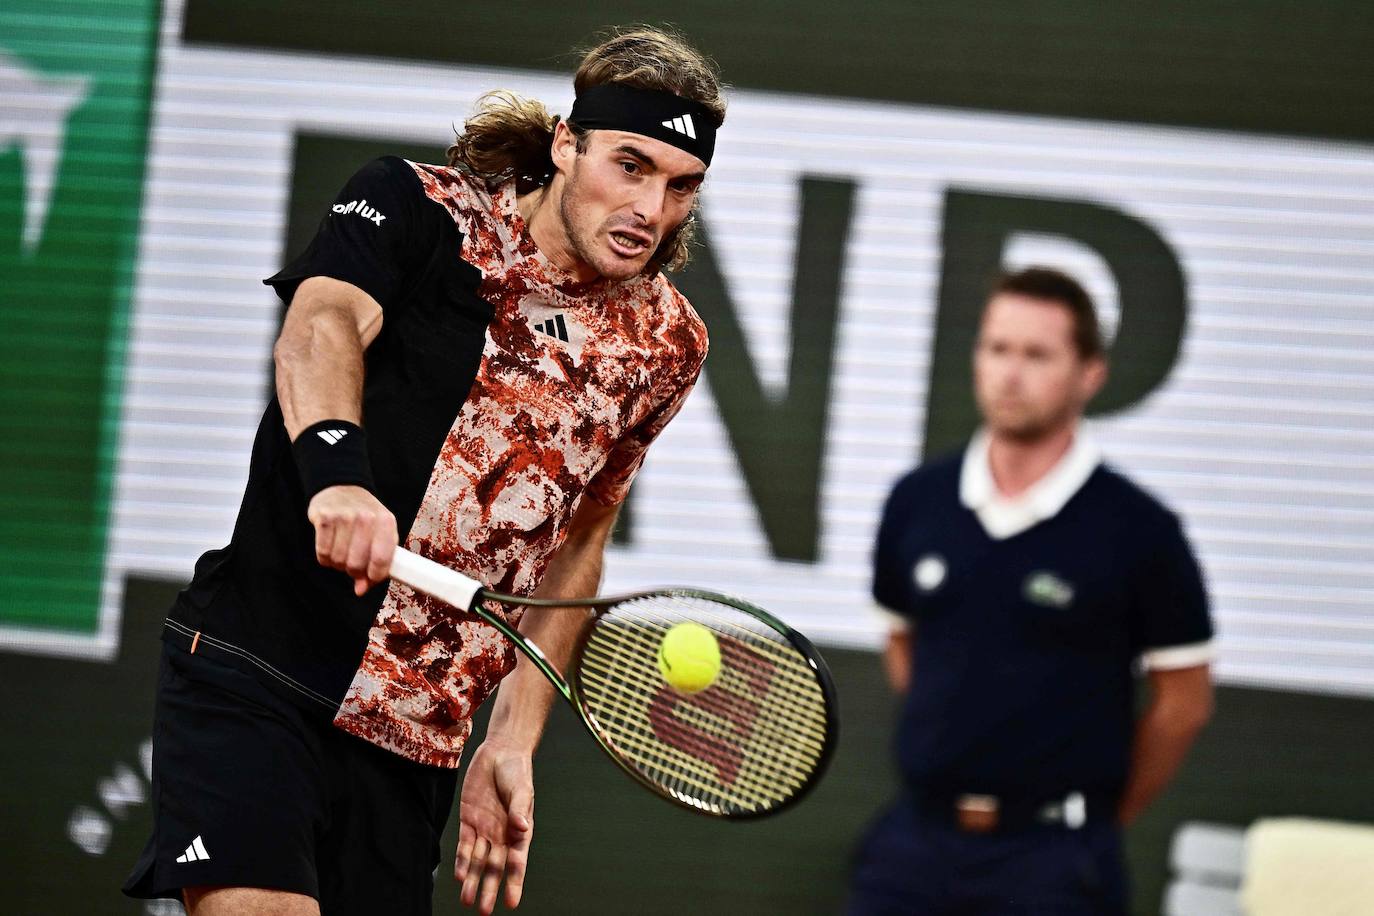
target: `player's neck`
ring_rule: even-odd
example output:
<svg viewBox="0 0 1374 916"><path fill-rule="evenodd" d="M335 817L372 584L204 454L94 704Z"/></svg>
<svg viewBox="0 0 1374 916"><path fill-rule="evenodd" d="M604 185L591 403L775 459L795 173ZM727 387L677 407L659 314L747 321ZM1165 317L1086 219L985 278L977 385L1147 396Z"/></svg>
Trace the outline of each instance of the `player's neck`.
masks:
<svg viewBox="0 0 1374 916"><path fill-rule="evenodd" d="M1009 499L1018 497L1052 471L1072 447L1078 424L1076 419L1033 440L1020 439L997 434L994 430L989 432L988 461L993 480L1000 495Z"/></svg>
<svg viewBox="0 0 1374 916"><path fill-rule="evenodd" d="M572 242L563 226L559 211L561 188L554 185L562 180L556 175L549 183L517 197L516 204L531 239L544 257L558 269L582 282L594 280L598 276L595 269L578 258L574 252Z"/></svg>

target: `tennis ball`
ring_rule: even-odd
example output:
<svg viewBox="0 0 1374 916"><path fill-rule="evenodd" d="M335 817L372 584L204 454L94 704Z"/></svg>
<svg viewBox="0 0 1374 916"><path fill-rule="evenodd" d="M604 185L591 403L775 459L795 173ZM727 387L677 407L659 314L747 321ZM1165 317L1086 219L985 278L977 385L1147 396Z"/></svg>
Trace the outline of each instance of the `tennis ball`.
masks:
<svg viewBox="0 0 1374 916"><path fill-rule="evenodd" d="M690 694L704 690L715 682L721 667L720 648L716 638L708 628L696 622L683 622L675 625L666 632L659 647L658 666L663 677L675 690Z"/></svg>

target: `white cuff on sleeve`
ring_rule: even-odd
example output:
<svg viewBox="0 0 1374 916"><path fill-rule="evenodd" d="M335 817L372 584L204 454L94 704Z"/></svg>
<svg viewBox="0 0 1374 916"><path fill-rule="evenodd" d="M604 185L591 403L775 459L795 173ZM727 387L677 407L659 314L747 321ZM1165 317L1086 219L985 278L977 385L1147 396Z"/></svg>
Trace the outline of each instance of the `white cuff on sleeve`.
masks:
<svg viewBox="0 0 1374 916"><path fill-rule="evenodd" d="M873 613L886 624L889 631L904 632L909 629L910 623L906 617L880 604L873 602L872 607Z"/></svg>
<svg viewBox="0 0 1374 916"><path fill-rule="evenodd" d="M1146 670L1175 670L1209 664L1214 660L1216 655L1214 642L1210 640L1203 642L1184 645L1163 647L1146 650L1141 656L1141 665Z"/></svg>

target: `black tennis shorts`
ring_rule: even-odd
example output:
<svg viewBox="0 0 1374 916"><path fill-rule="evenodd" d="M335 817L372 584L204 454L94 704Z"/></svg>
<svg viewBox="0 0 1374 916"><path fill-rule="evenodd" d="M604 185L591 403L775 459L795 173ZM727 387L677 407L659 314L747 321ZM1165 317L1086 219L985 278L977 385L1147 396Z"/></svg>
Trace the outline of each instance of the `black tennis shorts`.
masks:
<svg viewBox="0 0 1374 916"><path fill-rule="evenodd" d="M453 800L457 771L417 764L354 737L272 693L248 675L204 657L164 644L156 701L152 775L154 832L123 889L130 897L179 899L183 887L207 885L272 888L313 896L320 902L322 914L431 914L435 871L440 859L440 840Z"/></svg>

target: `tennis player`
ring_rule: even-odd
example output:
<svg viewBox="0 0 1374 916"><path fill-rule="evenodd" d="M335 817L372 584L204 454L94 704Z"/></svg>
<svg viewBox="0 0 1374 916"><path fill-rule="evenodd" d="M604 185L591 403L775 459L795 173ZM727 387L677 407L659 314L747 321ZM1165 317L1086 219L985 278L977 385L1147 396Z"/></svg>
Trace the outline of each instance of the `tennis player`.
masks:
<svg viewBox="0 0 1374 916"><path fill-rule="evenodd" d="M891 682L906 697L896 741L904 793L871 828L857 856L848 911L852 916L951 914L1101 916L1128 912L1120 833L1170 781L1212 709L1212 628L1201 573L1174 514L1107 465L1081 421L1083 410L1107 377L1104 349L1091 299L1078 283L1058 270L1032 268L1002 277L984 309L974 355L974 388L985 425L961 453L933 460L898 481L885 508L875 548L874 596L895 620L885 658ZM1147 670L1152 697L1139 718L1134 703L1137 665Z"/></svg>
<svg viewBox="0 0 1374 916"><path fill-rule="evenodd" d="M268 282L290 306L275 350L276 390L257 433L243 505L229 546L205 554L166 622L154 728L154 833L124 890L134 897L181 897L193 916L233 913L427 914L458 766L476 709L496 691L488 732L470 760L462 791L455 871L464 902L490 914L503 884L506 906L520 903L533 827L532 757L553 695L550 686L492 627L387 580L397 542L504 592L555 598L595 594L608 533L649 446L682 405L706 356L706 329L661 270L685 264L693 212L726 110L718 77L707 60L672 33L637 28L618 32L587 54L575 76L576 99L566 120L551 116L540 103L502 92L486 96L440 167L386 157L366 165L344 186L307 250ZM578 635L584 616L510 612L510 619L558 662Z"/></svg>

